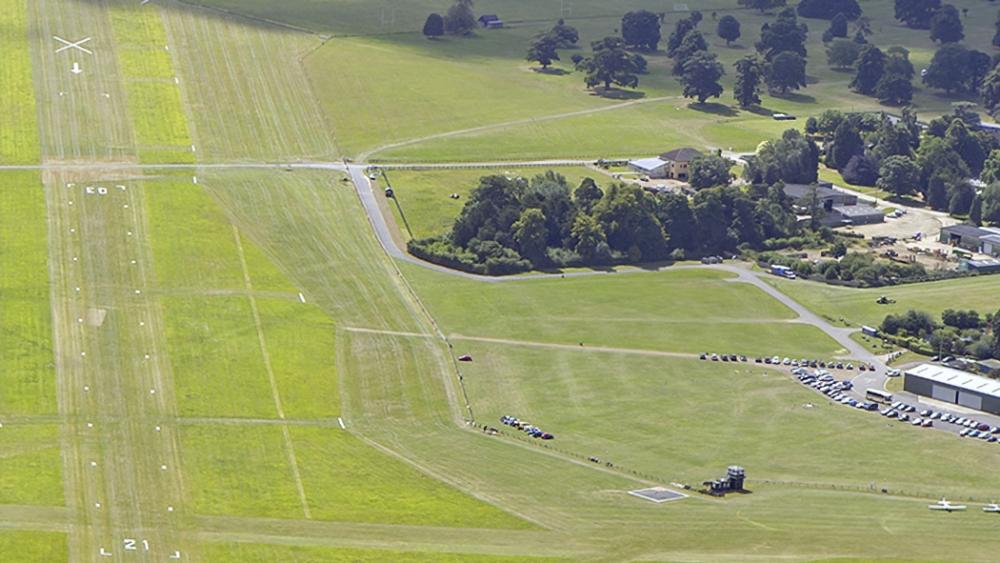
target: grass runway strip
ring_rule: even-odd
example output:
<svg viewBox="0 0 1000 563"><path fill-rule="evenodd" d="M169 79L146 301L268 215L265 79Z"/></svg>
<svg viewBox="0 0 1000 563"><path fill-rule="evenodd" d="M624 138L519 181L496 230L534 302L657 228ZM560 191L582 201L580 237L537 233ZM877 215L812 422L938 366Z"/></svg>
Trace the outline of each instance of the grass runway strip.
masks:
<svg viewBox="0 0 1000 563"><path fill-rule="evenodd" d="M3 53L0 63L0 118L0 164L34 164L40 161L40 150L35 96L29 47L27 4L30 0L0 0L0 49Z"/></svg>

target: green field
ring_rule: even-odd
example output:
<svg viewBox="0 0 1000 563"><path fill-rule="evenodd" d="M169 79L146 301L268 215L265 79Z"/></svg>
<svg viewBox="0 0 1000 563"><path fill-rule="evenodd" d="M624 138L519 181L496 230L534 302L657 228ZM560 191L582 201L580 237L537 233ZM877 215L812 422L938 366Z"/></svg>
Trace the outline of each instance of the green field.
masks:
<svg viewBox="0 0 1000 563"><path fill-rule="evenodd" d="M695 270L621 274L610 279L599 277L521 281L490 284L460 280L406 265L404 269L436 318L459 342L464 337L503 339L532 342L691 353L710 351L739 353L753 355L828 356L840 352L838 345L813 327L788 323L791 312L753 287L724 281L730 274Z"/></svg>
<svg viewBox="0 0 1000 563"><path fill-rule="evenodd" d="M45 563L67 559L68 551L66 534L47 532L10 531L0 531L0 553L11 554L17 554L17 560L26 563Z"/></svg>
<svg viewBox="0 0 1000 563"><path fill-rule="evenodd" d="M1000 305L997 297L1000 293L1000 278L993 276L981 276L963 279L858 290L805 281L792 282L769 277L767 281L812 310L832 320L843 319L852 326L868 325L877 327L886 315L902 313L910 309L924 310L936 315L945 309L975 309L982 315L996 312ZM875 302L881 294L895 299L896 303L888 305L879 305Z"/></svg>
<svg viewBox="0 0 1000 563"><path fill-rule="evenodd" d="M119 52L119 62L140 161L144 163L191 163L195 161L190 137L173 66L167 50L168 42L158 9L154 6L141 6L133 2L119 0L110 7L110 16Z"/></svg>
<svg viewBox="0 0 1000 563"><path fill-rule="evenodd" d="M38 162L40 157L35 100L27 38L28 34L27 0L3 0L0 4L0 44L5 55L0 63L0 76L3 80L3 87L0 91L0 164L25 164Z"/></svg>
<svg viewBox="0 0 1000 563"><path fill-rule="evenodd" d="M3 302L0 312L0 380L4 388L0 396L0 414L50 414L56 411L55 383L52 365L52 330L48 283L49 275L46 262L47 242L45 219L45 198L37 173L29 172L3 173L0 191L0 211L6 220L0 222L0 298Z"/></svg>
<svg viewBox="0 0 1000 563"><path fill-rule="evenodd" d="M580 167L525 168L511 167L499 169L459 169L455 170L393 171L386 172L394 192L395 202L388 200L388 206L391 210L404 239L410 239L409 231L404 227L407 223L414 239L419 239L440 235L450 231L452 224L464 205L470 192L478 186L481 177L493 174L531 178L550 169L566 177L571 190L575 189L585 177L594 178L601 186L610 183L613 179L599 171ZM405 224L399 212L400 206L405 214ZM459 194L458 200L448 197L452 194Z"/></svg>
<svg viewBox="0 0 1000 563"><path fill-rule="evenodd" d="M61 480L61 471L59 437L59 428L55 425L33 425L7 424L0 431L0 504L31 505L54 505L61 506L64 502Z"/></svg>

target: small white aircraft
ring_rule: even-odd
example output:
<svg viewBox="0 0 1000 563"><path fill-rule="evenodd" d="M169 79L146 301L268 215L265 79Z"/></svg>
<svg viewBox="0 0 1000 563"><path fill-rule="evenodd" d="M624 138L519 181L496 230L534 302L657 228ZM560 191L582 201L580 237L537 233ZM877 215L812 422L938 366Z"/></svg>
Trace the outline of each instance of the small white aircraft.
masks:
<svg viewBox="0 0 1000 563"><path fill-rule="evenodd" d="M982 510L988 513L1000 513L1000 506L996 503L992 503L984 506Z"/></svg>
<svg viewBox="0 0 1000 563"><path fill-rule="evenodd" d="M928 505L928 509L932 510L945 511L949 513L955 511L964 511L967 507L964 505L959 505L953 504L944 498L942 498L939 502L934 504Z"/></svg>

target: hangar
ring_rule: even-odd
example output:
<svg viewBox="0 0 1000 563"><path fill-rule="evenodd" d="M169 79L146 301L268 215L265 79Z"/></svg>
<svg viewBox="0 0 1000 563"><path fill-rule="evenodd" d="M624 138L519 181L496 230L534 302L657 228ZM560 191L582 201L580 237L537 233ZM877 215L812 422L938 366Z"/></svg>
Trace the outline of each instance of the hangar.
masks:
<svg viewBox="0 0 1000 563"><path fill-rule="evenodd" d="M905 372L904 390L941 401L994 414L1000 414L1000 381L972 374L967 372L933 364L922 364Z"/></svg>

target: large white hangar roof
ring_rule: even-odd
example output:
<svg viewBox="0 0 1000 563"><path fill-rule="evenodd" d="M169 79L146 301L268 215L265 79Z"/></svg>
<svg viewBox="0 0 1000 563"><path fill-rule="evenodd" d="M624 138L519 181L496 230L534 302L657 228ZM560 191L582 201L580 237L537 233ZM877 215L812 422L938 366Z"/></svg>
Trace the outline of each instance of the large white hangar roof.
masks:
<svg viewBox="0 0 1000 563"><path fill-rule="evenodd" d="M991 379L948 367L931 364L922 364L906 371L907 374L911 374L938 383L949 385L963 390L976 392L985 395L1000 398L1000 381Z"/></svg>

